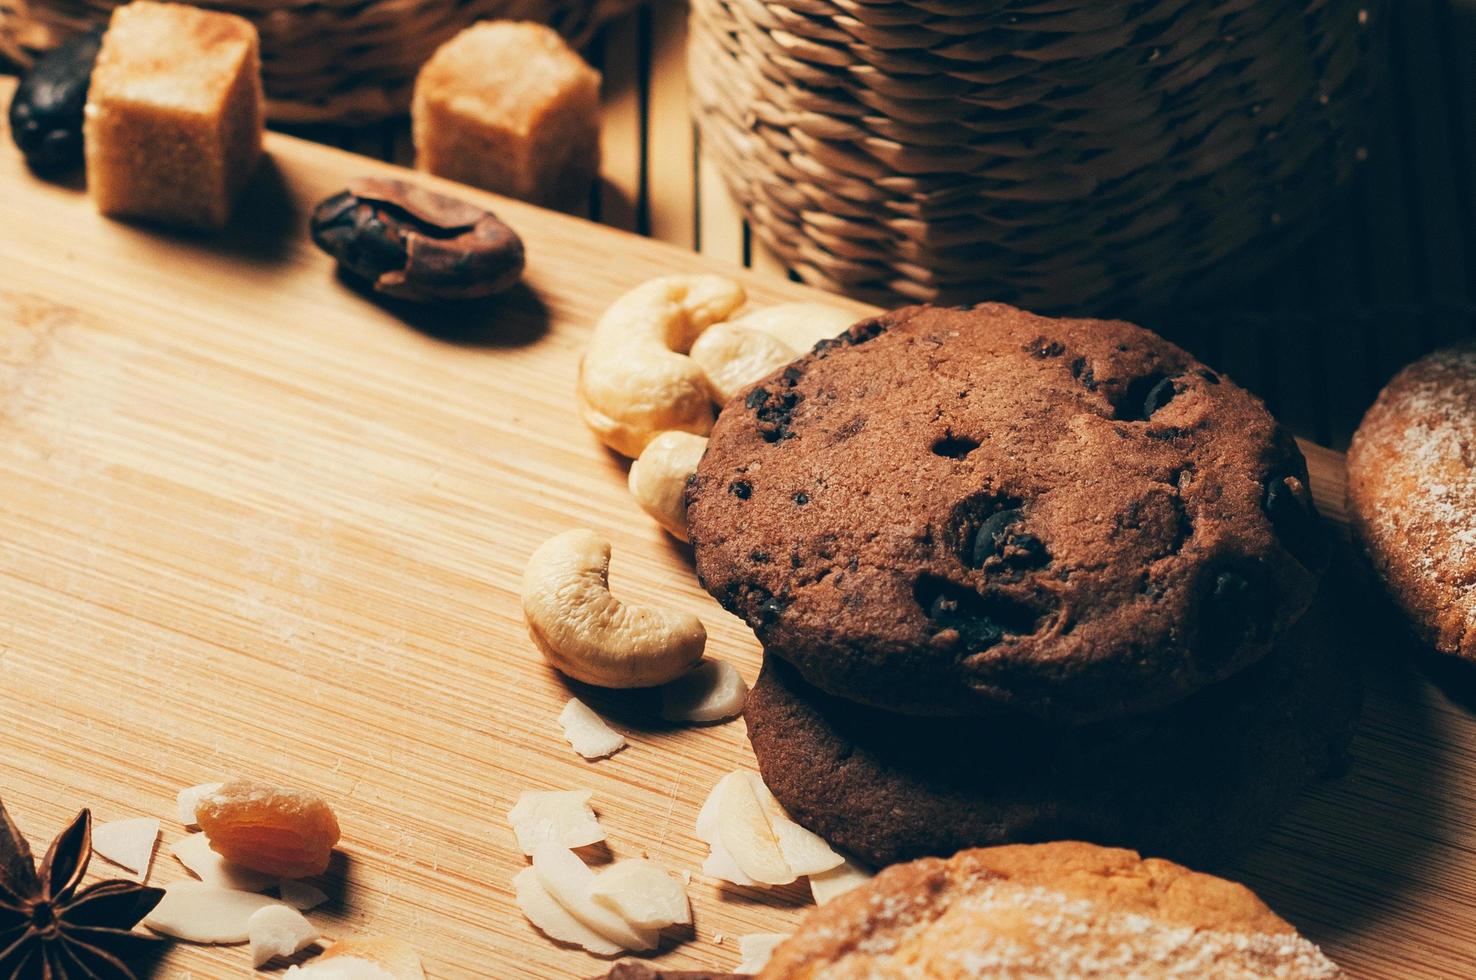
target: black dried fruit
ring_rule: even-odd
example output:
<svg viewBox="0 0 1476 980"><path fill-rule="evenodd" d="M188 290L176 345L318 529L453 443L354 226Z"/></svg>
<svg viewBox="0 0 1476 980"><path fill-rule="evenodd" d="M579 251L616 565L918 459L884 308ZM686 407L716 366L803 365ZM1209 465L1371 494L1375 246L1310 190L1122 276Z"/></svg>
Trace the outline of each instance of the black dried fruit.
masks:
<svg viewBox="0 0 1476 980"><path fill-rule="evenodd" d="M1020 532L1011 535L1007 542L1004 557L1007 564L1019 568L1043 566L1049 562L1050 556L1045 544L1036 536L1027 532Z"/></svg>
<svg viewBox="0 0 1476 980"><path fill-rule="evenodd" d="M9 109L9 121L12 137L33 170L39 173L56 173L76 168L83 163L83 125L85 105L91 77L104 32L101 25L68 40L37 60L17 85Z"/></svg>
<svg viewBox="0 0 1476 980"><path fill-rule="evenodd" d="M987 560L1001 553L1006 540L1009 528L1021 518L1020 509L1006 509L998 512L981 523L975 533L970 556L970 567L982 567Z"/></svg>
<svg viewBox="0 0 1476 980"><path fill-rule="evenodd" d="M750 586L735 582L728 582L718 598L725 609L745 618L752 628L771 625L782 616L788 605L786 600L761 586Z"/></svg>
<svg viewBox="0 0 1476 980"><path fill-rule="evenodd" d="M734 480L729 486L729 492L740 500L745 500L749 499L752 493L752 484L745 480Z"/></svg>
<svg viewBox="0 0 1476 980"><path fill-rule="evenodd" d="M401 299L419 301L478 299L505 291L517 283L524 268L524 247L518 235L494 215L464 201L397 180L362 177L350 183L344 191L322 202L314 211L311 222L312 239L350 274L367 282L377 292Z"/></svg>
<svg viewBox="0 0 1476 980"><path fill-rule="evenodd" d="M877 337L888 330L888 316L880 316L860 321L838 336L817 342L811 350L818 356L824 357L837 348L861 345Z"/></svg>
<svg viewBox="0 0 1476 980"><path fill-rule="evenodd" d="M954 630L958 635L960 645L969 652L977 652L995 645L1006 636L1033 633L1039 618L1038 612L1026 605L1004 596L984 596L971 589L931 575L925 575L918 580L914 588L914 597L932 623L942 630Z"/></svg>
<svg viewBox="0 0 1476 980"><path fill-rule="evenodd" d="M1065 347L1060 341L1050 340L1042 336L1025 346L1025 350L1038 359L1046 359L1060 356L1065 352Z"/></svg>
<svg viewBox="0 0 1476 980"><path fill-rule="evenodd" d="M1247 638L1264 634L1274 603L1263 578L1233 570L1222 570L1215 574L1203 603L1201 622L1201 648L1203 652L1217 658L1229 655L1238 650Z"/></svg>
<svg viewBox="0 0 1476 980"><path fill-rule="evenodd" d="M792 437L791 424L794 412L804 396L797 391L789 390L775 396L762 389L754 389L745 404L754 411L760 433L767 442L775 442Z"/></svg>
<svg viewBox="0 0 1476 980"><path fill-rule="evenodd" d="M956 459L962 459L980 447L979 441L965 436L957 436L950 432L934 442L931 447L931 452L938 456Z"/></svg>
<svg viewBox="0 0 1476 980"><path fill-rule="evenodd" d="M786 606L783 600L778 597L770 595L757 604L757 613L761 623L765 625L769 625L777 621L784 613Z"/></svg>
<svg viewBox="0 0 1476 980"><path fill-rule="evenodd" d="M854 325L840 336L848 344L852 346L860 345L878 337L886 331L887 324L882 316L868 320L864 320Z"/></svg>
<svg viewBox="0 0 1476 980"><path fill-rule="evenodd" d="M1049 562L1049 554L1043 542L1036 536L1027 532L1018 532L1014 529L1024 515L1018 507L999 511L980 523L973 537L968 558L971 567L982 568L992 559L999 558L1006 567L1018 569L1038 567Z"/></svg>
<svg viewBox="0 0 1476 980"><path fill-rule="evenodd" d="M1073 377L1077 380L1089 391L1096 392L1098 385L1093 368L1087 364L1085 357L1077 357L1071 362L1070 369Z"/></svg>
<svg viewBox="0 0 1476 980"><path fill-rule="evenodd" d="M1159 373L1153 373L1133 380L1127 387L1117 408L1116 419L1128 421L1147 421L1170 402L1179 392L1174 379Z"/></svg>
<svg viewBox="0 0 1476 980"><path fill-rule="evenodd" d="M1173 380L1169 378L1163 378L1149 390L1144 400L1144 411L1146 416L1150 418L1169 403L1178 392Z"/></svg>
<svg viewBox="0 0 1476 980"><path fill-rule="evenodd" d="M1326 553L1326 537L1321 521L1309 496L1304 500L1305 487L1296 477L1272 477L1266 481L1262 502L1262 506L1278 537L1297 560L1308 568L1319 568Z"/></svg>
<svg viewBox="0 0 1476 980"><path fill-rule="evenodd" d="M1243 575L1235 572L1222 572L1216 576L1210 598L1210 607L1227 623L1239 615L1250 611L1251 597L1251 585Z"/></svg>

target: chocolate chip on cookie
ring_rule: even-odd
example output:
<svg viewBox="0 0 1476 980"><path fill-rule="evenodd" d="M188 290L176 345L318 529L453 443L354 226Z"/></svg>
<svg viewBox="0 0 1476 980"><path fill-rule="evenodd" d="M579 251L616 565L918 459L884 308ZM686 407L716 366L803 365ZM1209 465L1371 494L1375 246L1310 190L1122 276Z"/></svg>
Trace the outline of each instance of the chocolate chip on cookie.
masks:
<svg viewBox="0 0 1476 980"><path fill-rule="evenodd" d="M791 661L815 687L881 708L924 715L1013 713L1077 724L1166 706L1255 662L1309 603L1327 556L1321 523L1312 505L1302 455L1256 399L1149 331L1121 322L1046 319L995 303L966 310L913 307L865 321L755 385L723 410L688 495L690 528L700 579L725 606L746 620L770 652Z"/></svg>

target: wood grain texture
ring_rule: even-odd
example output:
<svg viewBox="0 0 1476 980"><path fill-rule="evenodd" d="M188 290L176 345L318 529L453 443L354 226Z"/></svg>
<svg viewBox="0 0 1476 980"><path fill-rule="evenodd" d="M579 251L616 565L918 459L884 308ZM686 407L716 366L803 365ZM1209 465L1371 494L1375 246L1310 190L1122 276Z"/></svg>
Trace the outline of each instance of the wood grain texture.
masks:
<svg viewBox="0 0 1476 980"><path fill-rule="evenodd" d="M0 162L0 538L0 793L34 839L50 836L83 804L103 820L170 813L178 787L237 773L320 790L335 801L346 835L329 887L340 898L316 917L330 937L363 932L402 936L422 951L432 977L582 977L601 971L600 961L547 942L514 910L509 879L524 864L503 815L521 790L590 787L616 857L642 854L696 873L706 849L692 835L698 805L722 772L753 764L740 724L672 731L646 722L638 704L581 691L631 736L626 752L589 765L562 742L554 716L571 690L540 662L524 631L516 590L524 559L546 536L583 524L613 539L616 592L698 613L711 631L710 651L755 677L760 654L751 635L696 586L687 555L645 518L624 490L624 468L585 431L574 410L573 379L588 325L617 294L653 275L714 268L740 276L760 303L816 294L674 248L477 193L524 234L530 257L526 286L495 305L464 312L386 310L346 287L304 236L305 211L352 176L394 168L275 135L269 163L228 235L202 240L98 218L80 191L32 179L4 139ZM1266 844L1228 873L1245 879L1360 976L1453 976L1476 968L1468 938L1476 915L1476 854L1465 816L1476 802L1476 736L1469 717L1398 657L1379 656L1353 776L1314 791ZM806 906L804 889L726 889L694 873L695 932L668 940L664 963L733 968L738 934L790 929ZM248 968L243 950L177 947L160 976L243 976ZM1341 456L1309 447L1320 505L1334 519L1342 514ZM161 845L154 881L184 877ZM182 833L166 818L165 843Z"/></svg>
<svg viewBox="0 0 1476 980"><path fill-rule="evenodd" d="M1405 0L1388 6L1392 34L1384 97L1369 116L1368 160L1347 192L1331 203L1321 225L1271 269L1227 277L1227 288L1198 308L1161 311L1150 324L1262 396L1291 430L1325 445L1343 447L1382 384L1405 363L1455 337L1476 335L1476 189L1471 161L1476 160L1476 59L1464 56L1476 46L1476 0ZM663 0L608 25L585 53L603 72L605 172L588 214L603 223L681 244L769 275L788 276L784 263L755 238L734 202L710 152L695 138L695 163L686 149L691 124L679 107L687 87L680 0ZM411 163L407 120L396 120L364 131L334 127L291 127L296 134L393 162Z"/></svg>
<svg viewBox="0 0 1476 980"><path fill-rule="evenodd" d="M1164 310L1150 323L1263 397L1294 432L1327 445L1344 446L1383 382L1410 360L1456 338L1476 335L1476 188L1471 161L1475 160L1476 60L1464 55L1476 47L1476 0L1406 0L1389 6L1394 37L1383 99L1369 119L1369 165L1360 169L1350 191L1331 203L1322 225L1272 269L1240 278L1201 308ZM710 155L699 146L697 181L699 238L703 254L731 255L720 243L739 242L745 265L765 274L787 276L785 264L753 237ZM689 186L679 181L648 185L652 208L680 208ZM649 85L656 86L678 66L652 62Z"/></svg>

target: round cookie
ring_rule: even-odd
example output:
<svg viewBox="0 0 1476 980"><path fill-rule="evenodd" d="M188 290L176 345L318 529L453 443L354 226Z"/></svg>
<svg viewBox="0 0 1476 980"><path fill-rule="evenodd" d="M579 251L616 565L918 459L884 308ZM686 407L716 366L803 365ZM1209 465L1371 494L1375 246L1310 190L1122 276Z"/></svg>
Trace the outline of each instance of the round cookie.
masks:
<svg viewBox="0 0 1476 980"><path fill-rule="evenodd" d="M1353 533L1377 575L1425 642L1441 652L1476 661L1476 341L1430 354L1403 369L1390 381L1363 419L1348 451L1348 502Z"/></svg>
<svg viewBox="0 0 1476 980"><path fill-rule="evenodd" d="M926 977L942 980L989 977L1155 978L1190 977L1247 980L1270 977L1310 980L1345 976L1335 964L1244 886L1164 861L1075 841L965 851L948 860L927 859L887 869L867 884L809 913L760 973L759 980L861 980L874 977Z"/></svg>
<svg viewBox="0 0 1476 980"><path fill-rule="evenodd" d="M1263 834L1311 780L1342 767L1361 699L1360 671L1325 602L1320 600L1260 663L1164 712L1073 727L984 718L921 718L887 713L818 692L781 660L768 656L745 709L748 732L764 781L794 819L838 847L879 866L927 855L946 855L965 847L1073 838L1120 846L1203 865L1222 860Z"/></svg>
<svg viewBox="0 0 1476 980"><path fill-rule="evenodd" d="M688 494L690 532L700 581L724 606L746 620L769 651L790 661L818 688L879 707L916 714L985 714L1013 708L1050 720L1077 723L1159 708L1229 676L1260 657L1309 602L1326 558L1325 536L1308 492L1305 460L1258 400L1158 336L1127 323L1043 318L995 303L967 310L915 307L867 320L758 383L724 408Z"/></svg>

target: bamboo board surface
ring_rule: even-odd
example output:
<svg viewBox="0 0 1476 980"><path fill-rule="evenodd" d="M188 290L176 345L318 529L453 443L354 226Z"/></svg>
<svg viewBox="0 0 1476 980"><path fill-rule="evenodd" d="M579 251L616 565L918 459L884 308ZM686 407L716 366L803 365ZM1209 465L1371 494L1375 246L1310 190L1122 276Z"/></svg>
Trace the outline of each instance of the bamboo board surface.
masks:
<svg viewBox="0 0 1476 980"><path fill-rule="evenodd" d="M524 559L545 537L577 525L596 528L614 540L616 593L697 612L710 629L709 651L755 677L760 656L751 635L698 588L684 550L665 538L625 493L623 467L586 432L576 416L572 386L588 323L624 289L655 275L717 268L743 277L757 303L816 295L784 280L758 278L684 250L479 194L525 235L531 260L525 286L485 314L420 313L410 323L345 287L304 235L305 211L352 176L394 168L284 136L269 137L270 158L229 235L204 240L101 220L78 190L33 180L3 138L0 146L0 476L0 794L37 842L86 804L100 820L159 815L165 829L152 881L185 876L164 848L183 832L169 818L178 788L235 773L316 789L335 801L346 835L329 883L336 900L315 916L330 938L361 932L402 936L422 952L431 977L582 977L603 971L600 961L546 942L514 909L509 880L524 863L503 814L524 788L591 788L615 857L643 854L693 874L696 931L666 944L665 964L733 968L738 934L789 930L807 905L805 889L722 889L698 872L705 849L692 834L698 806L722 772L753 765L741 724L672 731L644 724L628 702L591 696L632 738L626 752L590 765L563 743L554 718L570 690L540 662L525 634L517 594ZM1466 820L1476 797L1476 726L1419 672L1379 656L1352 777L1320 788L1230 875L1243 878L1359 976L1453 976L1476 971L1476 842ZM244 976L249 964L243 950L177 947L160 976ZM1319 502L1331 517L1342 515L1341 456L1309 447Z"/></svg>
<svg viewBox="0 0 1476 980"><path fill-rule="evenodd" d="M1325 445L1345 447L1364 410L1393 372L1426 351L1476 334L1476 62L1476 0L1404 0L1385 5L1389 40L1382 99L1370 108L1365 163L1345 193L1329 202L1324 222L1269 270L1237 277L1234 285L1199 308L1163 311L1150 323L1263 397L1292 431ZM602 223L696 249L707 256L784 278L789 272L739 210L688 117L685 51L687 0L654 0L605 28L584 53L603 73L602 176L587 213ZM366 127L297 127L296 134L406 165L414 159L407 120Z"/></svg>

